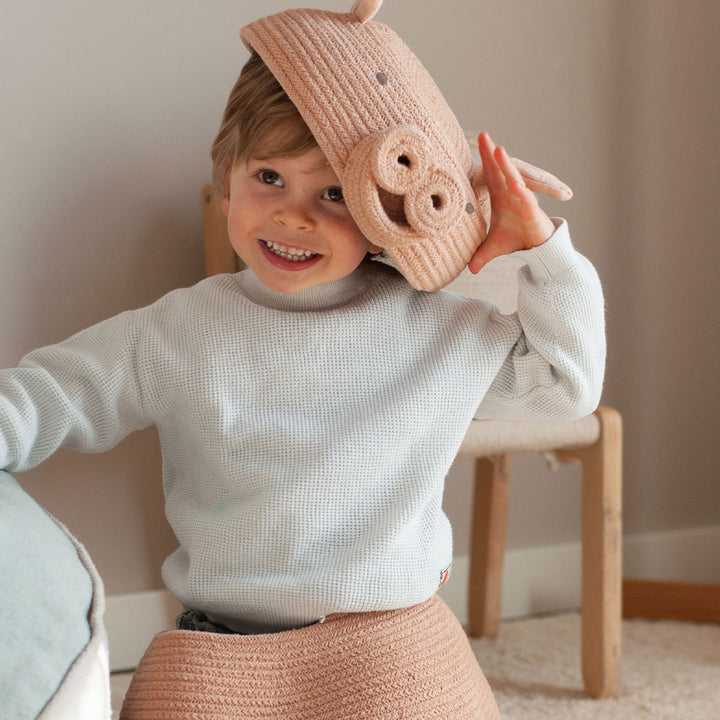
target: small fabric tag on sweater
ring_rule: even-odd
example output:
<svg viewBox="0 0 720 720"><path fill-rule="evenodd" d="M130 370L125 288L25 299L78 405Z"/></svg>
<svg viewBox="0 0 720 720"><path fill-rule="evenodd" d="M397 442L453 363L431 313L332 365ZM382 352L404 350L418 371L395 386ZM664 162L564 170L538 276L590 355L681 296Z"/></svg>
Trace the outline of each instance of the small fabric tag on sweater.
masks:
<svg viewBox="0 0 720 720"><path fill-rule="evenodd" d="M440 572L440 579L439 583L438 590L442 588L450 577L452 567L452 563Z"/></svg>

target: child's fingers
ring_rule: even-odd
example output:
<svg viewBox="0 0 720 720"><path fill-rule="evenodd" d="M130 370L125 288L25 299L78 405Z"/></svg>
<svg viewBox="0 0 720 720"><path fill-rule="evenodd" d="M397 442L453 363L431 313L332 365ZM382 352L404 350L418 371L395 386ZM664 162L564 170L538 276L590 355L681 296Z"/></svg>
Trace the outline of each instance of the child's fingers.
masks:
<svg viewBox="0 0 720 720"><path fill-rule="evenodd" d="M472 274L476 274L489 262L501 254L493 245L493 244L486 241L480 245L471 258L468 264L468 268Z"/></svg>
<svg viewBox="0 0 720 720"><path fill-rule="evenodd" d="M496 151L496 147L493 142L488 133L484 132L478 136L478 147L483 165L485 176L485 182L490 192L493 193L505 189L506 186L504 174L499 166L495 155Z"/></svg>
<svg viewBox="0 0 720 720"><path fill-rule="evenodd" d="M524 180L516 167L503 147L499 146L494 150L494 155L499 168L503 174L508 187L515 185L525 187Z"/></svg>

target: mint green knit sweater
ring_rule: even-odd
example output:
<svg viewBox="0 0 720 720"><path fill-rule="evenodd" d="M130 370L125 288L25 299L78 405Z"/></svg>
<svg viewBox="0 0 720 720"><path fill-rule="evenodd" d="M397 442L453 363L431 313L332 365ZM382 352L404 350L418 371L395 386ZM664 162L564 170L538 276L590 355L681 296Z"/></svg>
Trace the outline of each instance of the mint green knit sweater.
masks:
<svg viewBox="0 0 720 720"><path fill-rule="evenodd" d="M444 480L471 418L575 418L590 413L599 401L604 367L604 309L601 289L594 268L573 249L564 223L544 246L520 253L528 263L520 272L519 313L505 316L488 304L447 293L418 293L395 271L377 262L364 265L346 279L296 294L278 294L263 287L249 271L207 279L188 289L175 290L145 309L123 313L53 346L32 352L15 369L0 371L0 467L15 472L38 464L62 445L91 453L108 449L132 431L155 424L161 440L167 514L180 546L163 564L164 581L184 606L205 611L212 619L242 631L261 632L305 625L333 612L366 611L408 606L431 597L452 559L451 529L441 507Z"/></svg>

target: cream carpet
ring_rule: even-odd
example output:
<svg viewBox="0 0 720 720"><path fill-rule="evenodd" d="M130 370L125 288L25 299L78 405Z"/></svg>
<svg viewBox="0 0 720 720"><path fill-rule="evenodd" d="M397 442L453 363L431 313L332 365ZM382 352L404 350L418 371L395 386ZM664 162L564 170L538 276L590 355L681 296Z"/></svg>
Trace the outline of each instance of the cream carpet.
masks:
<svg viewBox="0 0 720 720"><path fill-rule="evenodd" d="M720 720L720 625L704 625L663 621L625 620L622 626L623 646L620 695L617 699L592 700L583 695L579 656L580 617L574 614L504 623L496 640L471 640L473 648L495 694L503 720Z"/></svg>
<svg viewBox="0 0 720 720"><path fill-rule="evenodd" d="M593 700L583 695L579 656L580 617L575 613L503 623L497 640L479 639L470 642L495 694L503 720L720 720L720 626L663 621L627 620L623 622L623 652L620 696L615 699ZM131 676L126 674L112 677L114 718L118 718L119 708Z"/></svg>

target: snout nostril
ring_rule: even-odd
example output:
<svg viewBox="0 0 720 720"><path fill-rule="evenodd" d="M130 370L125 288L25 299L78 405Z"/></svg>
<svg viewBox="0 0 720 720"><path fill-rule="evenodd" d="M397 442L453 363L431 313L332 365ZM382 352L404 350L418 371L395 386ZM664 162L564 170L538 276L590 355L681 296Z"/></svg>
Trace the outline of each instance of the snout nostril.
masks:
<svg viewBox="0 0 720 720"><path fill-rule="evenodd" d="M432 195L431 198L433 206L434 209L438 210L442 208L443 204L442 198L438 195Z"/></svg>
<svg viewBox="0 0 720 720"><path fill-rule="evenodd" d="M405 155L400 155L397 160L398 164L399 164L403 165L410 168L411 164L409 157Z"/></svg>

